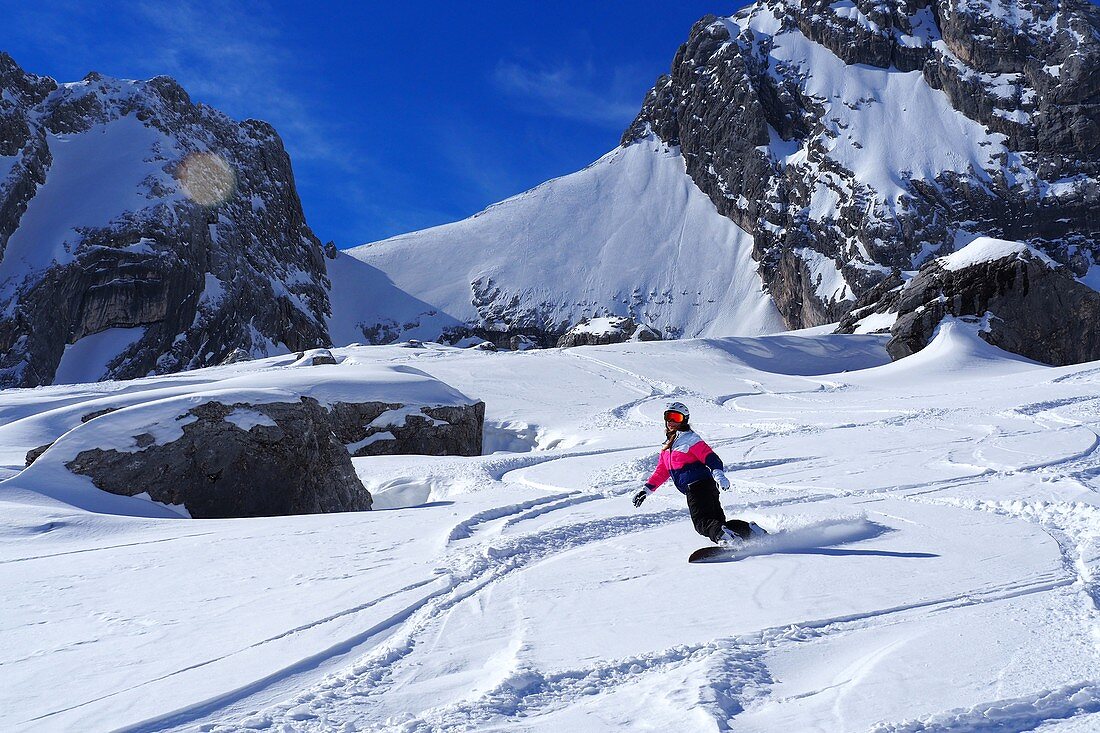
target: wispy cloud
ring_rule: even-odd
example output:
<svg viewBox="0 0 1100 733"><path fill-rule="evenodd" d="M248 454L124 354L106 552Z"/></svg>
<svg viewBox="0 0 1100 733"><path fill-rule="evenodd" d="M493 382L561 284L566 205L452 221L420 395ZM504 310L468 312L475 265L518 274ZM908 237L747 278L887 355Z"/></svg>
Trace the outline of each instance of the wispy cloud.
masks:
<svg viewBox="0 0 1100 733"><path fill-rule="evenodd" d="M500 62L493 75L493 81L501 91L525 103L531 112L564 118L601 126L618 128L625 127L637 113L641 100L637 90L636 74L632 70L619 68L606 72L599 71L591 64L582 65L565 64L555 67L532 67L513 62Z"/></svg>
<svg viewBox="0 0 1100 733"><path fill-rule="evenodd" d="M179 78L194 97L244 116L258 117L272 122L293 147L296 159L311 159L346 167L350 158L347 147L340 144L341 135L318 109L315 100L304 99L290 75L302 72L303 60L292 52L287 30L264 20L271 15L261 4L242 0L220 3L212 10L208 3L200 5L192 0L171 3L146 2L135 5L133 10L161 43L146 51L147 61L165 74Z"/></svg>
<svg viewBox="0 0 1100 733"><path fill-rule="evenodd" d="M253 117L272 122L282 135L296 160L315 160L342 167L353 165L355 157L342 142L342 132L315 100L303 97L296 79L310 63L293 53L290 30L279 26L270 10L257 0L211 1L197 0L114 2L89 4L60 0L54 3L28 4L18 10L19 24L31 33L45 52L63 55L73 65L110 74L142 79L164 74L176 78L195 100L205 102L238 118ZM110 14L112 31L108 53L99 30L104 14Z"/></svg>
<svg viewBox="0 0 1100 733"><path fill-rule="evenodd" d="M58 81L72 81L92 69L113 76L142 79L164 74L178 80L194 101L206 103L238 119L252 117L272 123L282 138L293 161L300 195L342 200L349 209L360 202L347 186L332 186L333 171L347 179L387 176L362 143L362 137L333 110L338 104L316 80L325 77L312 58L296 50L293 31L260 0L195 0L83 3L73 0L59 0L49 3L26 3L14 11L16 23L43 53L64 59L73 76ZM111 34L106 41L101 30L104 15L110 15ZM318 231L319 236L343 236L354 241L363 235Z"/></svg>

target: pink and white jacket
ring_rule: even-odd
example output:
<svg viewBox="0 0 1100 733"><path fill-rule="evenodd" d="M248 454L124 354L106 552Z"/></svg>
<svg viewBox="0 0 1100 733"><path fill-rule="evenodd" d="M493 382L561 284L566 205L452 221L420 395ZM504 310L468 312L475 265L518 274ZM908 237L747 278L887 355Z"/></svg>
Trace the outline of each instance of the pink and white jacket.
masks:
<svg viewBox="0 0 1100 733"><path fill-rule="evenodd" d="M662 450L656 469L645 484L653 492L671 476L678 490L686 494L688 486L698 481L710 478L713 470L724 470L724 464L718 456L700 436L693 431L686 431L678 434L669 450Z"/></svg>

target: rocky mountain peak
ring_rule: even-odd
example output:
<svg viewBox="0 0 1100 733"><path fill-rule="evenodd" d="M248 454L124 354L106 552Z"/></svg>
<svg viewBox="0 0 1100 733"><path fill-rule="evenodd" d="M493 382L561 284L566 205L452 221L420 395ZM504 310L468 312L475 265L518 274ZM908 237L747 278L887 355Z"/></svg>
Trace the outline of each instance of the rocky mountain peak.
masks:
<svg viewBox="0 0 1100 733"><path fill-rule="evenodd" d="M24 73L8 55L0 56L0 81L4 89L0 111L0 385L30 386L68 379L124 378L218 363L238 347L253 356L330 344L324 319L329 315L328 281L320 243L308 227L293 182L290 161L274 128L256 121L236 122L217 110L194 102L176 81L163 75L147 81L120 80L93 72L79 82L63 84Z"/></svg>
<svg viewBox="0 0 1100 733"><path fill-rule="evenodd" d="M703 17L677 53L670 74L659 79L621 142L633 145L652 133L682 150L689 174L720 211L754 235L754 254L767 287L790 328L836 321L892 270L913 271L935 254L950 252L981 234L1031 242L1082 275L1100 259L1100 222L1097 217L1100 132L1100 13L1087 2L953 0L876 2L868 0L761 0L731 18Z"/></svg>

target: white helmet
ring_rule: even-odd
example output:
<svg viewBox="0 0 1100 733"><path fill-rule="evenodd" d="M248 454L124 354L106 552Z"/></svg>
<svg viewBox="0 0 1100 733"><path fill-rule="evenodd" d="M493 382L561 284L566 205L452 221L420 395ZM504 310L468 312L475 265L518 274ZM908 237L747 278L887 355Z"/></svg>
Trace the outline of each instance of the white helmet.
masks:
<svg viewBox="0 0 1100 733"><path fill-rule="evenodd" d="M673 419L672 422L680 423L688 421L690 416L687 406L680 402L672 402L666 406L664 413L666 420L667 420L670 413L681 415L683 419L677 420Z"/></svg>

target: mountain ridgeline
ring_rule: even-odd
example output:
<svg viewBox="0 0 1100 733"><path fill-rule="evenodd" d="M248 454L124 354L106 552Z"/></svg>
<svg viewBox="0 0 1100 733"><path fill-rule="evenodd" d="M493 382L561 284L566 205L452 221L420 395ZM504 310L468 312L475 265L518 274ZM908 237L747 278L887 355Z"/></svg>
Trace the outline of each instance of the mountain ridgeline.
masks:
<svg viewBox="0 0 1100 733"><path fill-rule="evenodd" d="M0 386L20 386L142 376L351 341L382 343L414 338L463 345L488 340L500 347L553 346L578 325L627 319L650 338L753 335L842 321L842 331L893 330L897 356L922 348L938 317L1000 318L994 307L1019 320L1039 306L1100 323L1100 9L1082 0L839 0L828 2L761 0L732 17L700 19L615 149L584 170L546 183L462 221L342 251L322 244L306 224L283 143L269 124L236 120L191 99L171 78L124 82L94 74L69 85L25 72L0 52ZM1008 349L1031 338L1074 339L1074 327L1048 312L1032 322L988 329L988 339ZM941 258L975 243L975 251L1008 253L1011 263L981 269L998 282L982 284L980 275L942 275ZM1038 345L1029 354L1057 353L1059 362L1100 358L1099 346ZM932 308L903 292L917 276ZM1022 258L1043 264L1042 269L1011 264ZM1034 282L1043 297L1025 297Z"/></svg>

